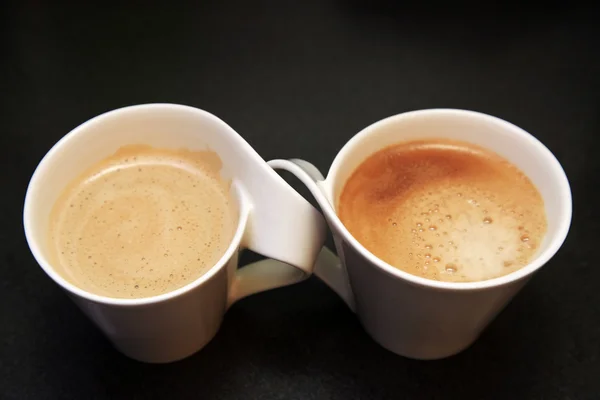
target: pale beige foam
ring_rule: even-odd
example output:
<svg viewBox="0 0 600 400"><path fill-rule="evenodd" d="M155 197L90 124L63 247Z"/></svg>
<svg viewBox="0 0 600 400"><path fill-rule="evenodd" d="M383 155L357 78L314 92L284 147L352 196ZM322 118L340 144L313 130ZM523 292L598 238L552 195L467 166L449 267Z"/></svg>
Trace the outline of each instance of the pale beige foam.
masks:
<svg viewBox="0 0 600 400"><path fill-rule="evenodd" d="M345 185L339 200L338 211L341 220L355 238L375 255L390 264L415 275L437 280L463 282L485 280L504 275L523 267L531 260L542 241L546 230L546 221L542 197L529 179L516 167L494 153L466 143L440 140L409 142L389 147L373 155L360 165Z"/></svg>
<svg viewBox="0 0 600 400"><path fill-rule="evenodd" d="M51 249L58 272L75 285L96 294L122 298L136 298L152 296L168 292L183 286L198 278L218 261L230 244L237 222L237 216L229 192L230 184L220 179L221 162L217 154L209 151L167 150L135 145L123 147L117 153L94 166L67 187L53 208L50 224L50 239Z"/></svg>

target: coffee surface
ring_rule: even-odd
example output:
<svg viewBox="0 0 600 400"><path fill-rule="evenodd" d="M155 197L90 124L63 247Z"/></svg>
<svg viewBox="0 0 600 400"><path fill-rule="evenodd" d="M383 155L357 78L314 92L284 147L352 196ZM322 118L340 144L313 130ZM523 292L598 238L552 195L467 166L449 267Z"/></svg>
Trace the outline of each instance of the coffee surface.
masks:
<svg viewBox="0 0 600 400"><path fill-rule="evenodd" d="M351 234L366 248L376 256L389 264L412 274L435 280L458 282L481 281L508 274L528 264L535 254L543 239L547 227L543 199L528 177L508 161L485 149L466 143L438 139L402 143L388 147L370 156L353 173L344 186L337 205L339 217Z"/></svg>
<svg viewBox="0 0 600 400"><path fill-rule="evenodd" d="M208 151L166 150L137 145L123 147L110 157L95 165L68 185L55 204L50 217L49 241L50 253L57 270L63 277L80 288L99 295L121 298L137 298L157 295L177 289L197 279L220 259L230 244L237 224L237 215L229 192L231 184L220 177L221 161L216 153Z"/></svg>

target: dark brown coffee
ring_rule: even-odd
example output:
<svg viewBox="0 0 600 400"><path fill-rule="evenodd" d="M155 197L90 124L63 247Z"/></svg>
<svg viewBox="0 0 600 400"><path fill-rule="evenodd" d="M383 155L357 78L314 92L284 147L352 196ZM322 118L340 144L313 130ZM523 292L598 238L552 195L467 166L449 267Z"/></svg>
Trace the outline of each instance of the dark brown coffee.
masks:
<svg viewBox="0 0 600 400"><path fill-rule="evenodd" d="M542 197L529 178L515 166L495 153L468 143L438 139L402 143L388 147L370 156L353 173L346 183L337 204L338 215L351 234L368 250L387 263L412 274L435 280L458 282L481 281L508 274L528 264L543 240L547 225Z"/></svg>

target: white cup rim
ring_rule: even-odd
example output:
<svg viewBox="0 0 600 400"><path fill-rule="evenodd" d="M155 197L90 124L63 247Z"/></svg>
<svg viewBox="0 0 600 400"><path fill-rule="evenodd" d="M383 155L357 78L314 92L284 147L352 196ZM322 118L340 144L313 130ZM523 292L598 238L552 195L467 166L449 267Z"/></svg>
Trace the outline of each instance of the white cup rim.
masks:
<svg viewBox="0 0 600 400"><path fill-rule="evenodd" d="M227 264L237 250L243 238L250 207L242 188L236 180L232 180L232 187L237 188L237 197L239 208L239 216L238 225L230 244L223 255L209 270L193 281L177 289L156 296L137 298L120 298L98 295L80 288L58 274L44 255L38 242L33 238L34 222L29 214L34 202L31 193L36 185L42 184L40 176L44 170L50 166L54 158L64 147L71 140L76 136L82 134L93 125L103 123L105 119L117 117L123 114L140 109L163 110L175 110L200 113L205 117L211 119L222 125L224 129L234 130L223 121L214 115L198 108L183 105L166 103L153 103L128 106L109 111L94 117L77 126L59 140L44 156L36 168L29 182L25 198L23 216L24 231L29 248L37 262L47 275L66 291L79 297L97 303L122 307L143 306L167 301L185 294L202 285L210 279Z"/></svg>
<svg viewBox="0 0 600 400"><path fill-rule="evenodd" d="M393 277L406 281L414 285L447 291L477 291L506 285L530 276L548 262L557 252L565 241L570 227L572 216L572 198L568 179L561 165L554 155L545 145L532 135L521 128L500 118L479 112L467 110L447 108L434 108L411 111L394 115L378 121L366 127L349 140L337 154L328 172L327 177L323 183L331 204L330 211L335 214L335 200L333 196L333 184L337 177L337 173L345 163L352 149L368 135L385 125L407 118L421 116L458 116L483 119L496 124L526 139L532 148L543 156L554 177L563 197L562 202L561 218L558 223L558 228L546 248L524 267L506 275L486 280L470 282L448 282L432 280L414 275L394 267L380 259L368 250L356 239L349 232L336 215L330 219L337 229L344 237L371 265L376 267Z"/></svg>

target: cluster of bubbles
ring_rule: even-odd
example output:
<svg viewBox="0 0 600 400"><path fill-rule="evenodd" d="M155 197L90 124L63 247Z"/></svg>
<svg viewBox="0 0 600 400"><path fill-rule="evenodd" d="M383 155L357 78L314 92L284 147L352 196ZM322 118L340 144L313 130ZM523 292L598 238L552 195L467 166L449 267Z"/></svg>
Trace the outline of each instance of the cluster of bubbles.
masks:
<svg viewBox="0 0 600 400"><path fill-rule="evenodd" d="M472 243L463 243L460 239L456 244L456 237L461 238L471 229L485 229L494 225L497 218L506 221L504 214L508 214L513 220L520 221L524 219L523 215L508 207L499 206L491 212L486 209L494 205L493 196L484 196L485 200L481 202L471 196L465 196L460 192L454 195L470 209L469 215L480 215L480 224L467 225L464 218L459 222L451 212L443 213L445 208L436 203L414 215L410 229L411 249L408 255L408 259L414 261L414 268L429 277L436 278L438 273L453 275L460 274L463 267L460 246L470 246ZM505 247L497 246L495 254L502 266L509 268L525 265L524 257L516 258L512 253L512 249L516 248L517 253L524 253L524 249L533 249L534 245L529 232L523 225L519 225L518 244L511 245L511 251L507 253ZM396 218L389 218L388 221L393 228L406 229L406 225L399 223ZM506 229L506 222L495 229L501 230ZM487 204L486 208L482 207L482 203ZM479 257L481 263L485 258ZM473 221L470 216L467 221ZM467 247L464 252L470 252Z"/></svg>

